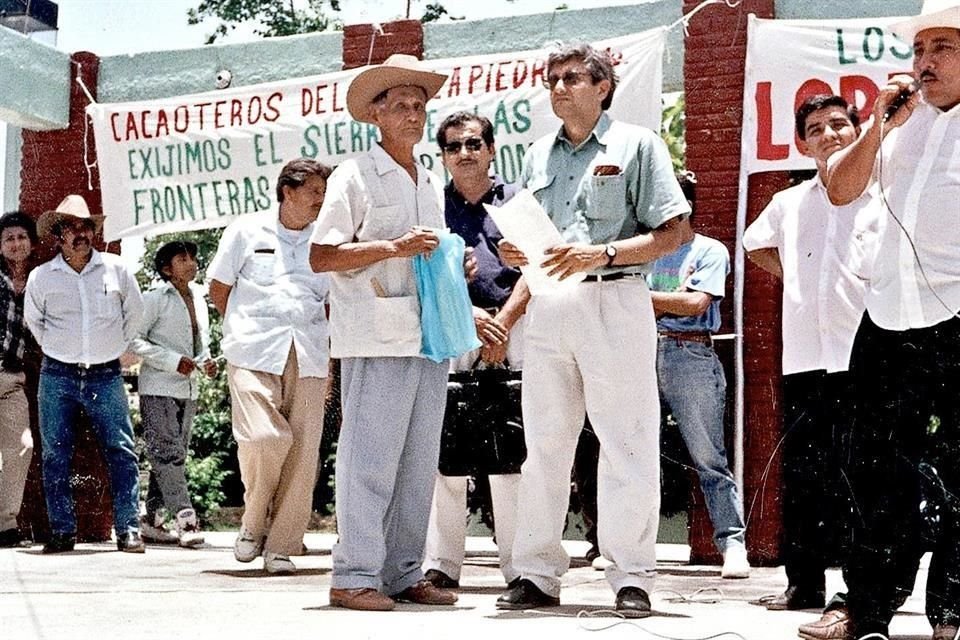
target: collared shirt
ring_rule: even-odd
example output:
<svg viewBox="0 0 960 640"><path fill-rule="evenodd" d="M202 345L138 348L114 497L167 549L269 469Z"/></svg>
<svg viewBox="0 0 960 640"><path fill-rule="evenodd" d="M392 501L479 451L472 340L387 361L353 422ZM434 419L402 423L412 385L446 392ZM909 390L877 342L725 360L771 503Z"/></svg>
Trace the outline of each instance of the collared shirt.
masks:
<svg viewBox="0 0 960 640"><path fill-rule="evenodd" d="M692 291L705 293L711 296L710 304L704 313L697 316L662 315L657 320L658 330L680 332L716 332L721 325L720 303L724 296L726 278L729 273L729 253L725 245L717 240L696 233L693 239L682 244L675 252L657 259L653 264L651 273L647 275L647 282L651 291L672 293Z"/></svg>
<svg viewBox="0 0 960 640"><path fill-rule="evenodd" d="M0 368L9 372L19 372L23 370L23 359L29 336L29 332L24 319L24 292L17 294L13 283L5 269L0 269L0 328L3 338L0 348Z"/></svg>
<svg viewBox="0 0 960 640"><path fill-rule="evenodd" d="M338 245L345 243L390 240L400 237L415 225L438 229L445 227L443 211L443 184L440 178L418 165L416 182L380 145L375 145L368 153L340 164L328 180L326 195L311 242L315 244ZM391 258L358 269L331 273L331 350L333 357L398 357L421 356L420 310L411 258Z"/></svg>
<svg viewBox="0 0 960 640"><path fill-rule="evenodd" d="M535 196L559 230L565 242L599 244L630 238L659 227L670 218L689 213L690 209L676 180L668 150L658 135L648 129L612 120L603 112L588 138L575 148L561 129L557 134L544 137L533 144L526 156L522 182ZM599 269L598 273L619 272L642 273L649 271L649 265L631 265ZM609 166L617 175L595 175L601 165Z"/></svg>
<svg viewBox="0 0 960 640"><path fill-rule="evenodd" d="M137 337L131 344L131 349L144 360L140 369L138 389L141 395L167 396L182 399L197 399L199 387L198 377L203 373L198 368L189 377L176 372L182 356L200 363L209 358L209 327L208 310L203 287L195 283L189 284L197 324L198 344L195 344L193 329L188 308L182 294L169 282L165 282L144 294L144 317Z"/></svg>
<svg viewBox="0 0 960 640"><path fill-rule="evenodd" d="M329 284L327 275L314 273L309 264L310 239L316 221L299 231L288 229L281 224L277 213L267 211L241 216L224 230L216 255L207 270L207 280L214 279L231 287L224 319L221 349L228 362L240 368L281 376L289 357L291 346L295 347L300 377L326 377L328 373L328 330L325 307Z"/></svg>
<svg viewBox="0 0 960 640"><path fill-rule="evenodd" d="M468 285L469 296L473 305L482 308L501 307L509 297L521 274L519 270L504 265L499 256L498 242L502 239L502 235L483 205L501 206L516 193L516 187L506 184L498 177L494 177L494 184L478 203L473 204L465 200L455 187L452 181L445 187L445 219L450 230L463 238L467 247L472 247L477 261L477 275Z"/></svg>
<svg viewBox="0 0 960 640"><path fill-rule="evenodd" d="M838 207L831 204L821 181L818 177L777 193L769 205L747 229L743 238L743 247L749 251L765 248L777 248L783 273L782 320L782 363L784 375L822 369L831 372L847 371L854 338L865 308L864 297L869 267L869 249L878 231L878 202L869 192L848 205Z"/></svg>
<svg viewBox="0 0 960 640"><path fill-rule="evenodd" d="M80 273L69 266L60 254L32 271L27 280L24 313L26 322L45 355L66 363L90 365L101 364L118 358L136 335L143 315L143 300L135 279L118 256L93 250L90 259Z"/></svg>
<svg viewBox="0 0 960 640"><path fill-rule="evenodd" d="M889 134L874 172L875 179L882 172L880 182L891 210L883 215L891 217L880 240L875 269L865 301L871 318L878 326L890 330L928 327L948 319L960 308L960 166L960 104L945 113L922 101L906 123Z"/></svg>

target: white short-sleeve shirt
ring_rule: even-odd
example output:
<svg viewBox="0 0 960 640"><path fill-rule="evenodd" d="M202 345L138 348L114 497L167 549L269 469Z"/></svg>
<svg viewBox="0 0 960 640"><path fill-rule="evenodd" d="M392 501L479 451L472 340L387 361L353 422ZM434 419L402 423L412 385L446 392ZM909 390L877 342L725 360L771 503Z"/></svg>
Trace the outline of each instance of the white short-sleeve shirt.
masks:
<svg viewBox="0 0 960 640"><path fill-rule="evenodd" d="M865 308L864 297L871 260L870 252L878 231L878 203L869 192L848 205L838 207L831 204L821 181L818 177L777 193L771 202L744 233L743 246L748 251L775 247L779 253L783 274L782 323L782 363L784 375L823 369L829 372L847 371L854 338Z"/></svg>
<svg viewBox="0 0 960 640"><path fill-rule="evenodd" d="M207 278L232 287L227 303L221 348L228 362L238 367L278 375L282 374L289 355L291 343L295 346L300 377L326 377L328 372L328 329L325 308L330 279L324 274L313 273L309 263L310 238L316 221L299 232L282 226L275 212L260 212L240 217L225 229L216 254L207 271Z"/></svg>
<svg viewBox="0 0 960 640"><path fill-rule="evenodd" d="M369 153L339 165L328 181L326 196L312 236L312 244L327 245L396 239L416 225L439 229L445 228L443 183L440 178L418 165L416 181L377 144ZM331 273L331 355L336 358L355 357L396 357L419 356L421 349L420 311L411 258L390 258L359 269Z"/></svg>

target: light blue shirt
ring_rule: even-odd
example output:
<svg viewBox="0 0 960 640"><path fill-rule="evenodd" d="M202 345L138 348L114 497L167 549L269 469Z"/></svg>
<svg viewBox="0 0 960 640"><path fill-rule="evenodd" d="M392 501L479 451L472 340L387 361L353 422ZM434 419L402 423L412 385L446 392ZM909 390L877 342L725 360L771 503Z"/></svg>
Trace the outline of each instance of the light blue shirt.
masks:
<svg viewBox="0 0 960 640"><path fill-rule="evenodd" d="M188 308L183 297L171 283L165 282L144 294L144 316L138 336L131 344L131 350L143 359L140 371L138 389L141 395L167 396L182 399L198 399L198 378L203 372L198 368L189 376L185 376L176 371L182 357L200 362L209 358L209 327L208 310L202 287L194 283L190 284L197 323L199 350L195 349L192 327Z"/></svg>
<svg viewBox="0 0 960 640"><path fill-rule="evenodd" d="M604 244L633 237L659 227L669 219L689 213L689 206L676 180L666 144L651 130L613 120L603 112L590 135L575 148L561 129L557 134L544 137L533 144L526 155L522 184L533 193L559 230L565 242L575 243ZM619 272L642 273L649 271L649 265L632 265L601 269L599 273ZM616 167L616 175L594 175L600 165Z"/></svg>
<svg viewBox="0 0 960 640"><path fill-rule="evenodd" d="M61 254L31 271L26 287L24 314L27 324L45 355L63 362L88 365L101 364L118 358L137 334L143 311L143 300L135 279L118 256L93 250L89 261L79 273L67 264Z"/></svg>
<svg viewBox="0 0 960 640"><path fill-rule="evenodd" d="M725 292L725 281L729 271L729 251L720 241L696 233L692 240L683 244L674 252L660 258L653 263L651 272L646 279L651 291L671 293L692 291L705 293L711 296L711 303L703 314L695 316L662 315L657 321L658 329L662 331L689 332L716 332L721 325L720 304Z"/></svg>

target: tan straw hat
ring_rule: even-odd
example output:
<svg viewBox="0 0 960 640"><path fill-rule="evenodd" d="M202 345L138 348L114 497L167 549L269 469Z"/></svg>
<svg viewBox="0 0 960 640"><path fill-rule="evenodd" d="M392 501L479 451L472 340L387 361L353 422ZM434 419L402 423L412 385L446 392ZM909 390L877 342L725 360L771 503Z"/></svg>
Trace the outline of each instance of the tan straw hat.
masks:
<svg viewBox="0 0 960 640"><path fill-rule="evenodd" d="M72 194L65 197L54 210L45 212L38 218L37 229L38 236L42 238L51 234L55 225L66 217L70 217L93 220L99 229L103 220L103 216L90 214L87 204L81 195Z"/></svg>
<svg viewBox="0 0 960 640"><path fill-rule="evenodd" d="M933 28L951 28L960 29L960 0L925 0L918 16L891 25L891 29L902 41L912 44L916 35L923 30Z"/></svg>
<svg viewBox="0 0 960 640"><path fill-rule="evenodd" d="M373 124L370 109L374 99L380 94L391 88L403 86L417 86L424 89L427 99L433 98L447 79L446 75L427 70L421 61L414 56L403 54L393 54L381 64L368 66L353 79L349 86L347 94L347 108L354 120Z"/></svg>

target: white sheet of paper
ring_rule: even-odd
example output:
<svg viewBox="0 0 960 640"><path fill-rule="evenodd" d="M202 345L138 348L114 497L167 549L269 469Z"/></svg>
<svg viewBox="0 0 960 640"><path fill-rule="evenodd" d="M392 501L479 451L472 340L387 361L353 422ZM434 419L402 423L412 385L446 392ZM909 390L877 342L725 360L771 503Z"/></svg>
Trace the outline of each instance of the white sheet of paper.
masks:
<svg viewBox="0 0 960 640"><path fill-rule="evenodd" d="M549 218L543 208L530 191L522 189L501 207L484 205L505 239L519 248L527 257L529 264L520 268L532 295L550 294L574 286L585 278L585 274L577 273L561 281L554 277L547 275L547 270L539 266L545 259L545 249L564 242L560 232Z"/></svg>

